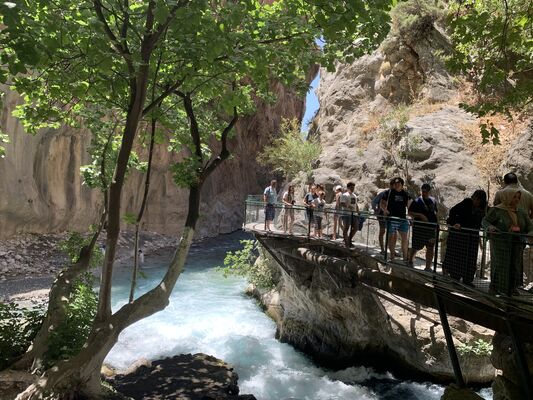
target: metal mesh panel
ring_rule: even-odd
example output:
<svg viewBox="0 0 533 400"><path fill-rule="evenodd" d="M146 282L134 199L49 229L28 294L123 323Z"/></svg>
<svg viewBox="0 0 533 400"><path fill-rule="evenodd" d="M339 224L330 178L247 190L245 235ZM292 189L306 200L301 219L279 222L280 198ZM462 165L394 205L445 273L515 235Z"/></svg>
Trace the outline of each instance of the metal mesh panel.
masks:
<svg viewBox="0 0 533 400"><path fill-rule="evenodd" d="M353 238L352 247L396 268L413 268L423 273L443 276L459 285L494 294L530 296L533 301L533 293L525 290L533 288L533 249L527 245L533 238L513 233L499 232L490 233L483 230L457 229L446 225L379 216L366 212L355 213L347 211L339 211L327 206L319 215L312 209L297 204L288 209L281 203L273 204L274 212L274 219L270 227L275 234L303 237L319 241L325 241L346 247L343 237L343 225L355 218L357 230ZM244 229L264 232L266 207L260 196L253 196L246 201L246 217ZM402 238L407 242L402 249ZM403 254L406 246L408 254ZM416 256L410 257L411 251Z"/></svg>

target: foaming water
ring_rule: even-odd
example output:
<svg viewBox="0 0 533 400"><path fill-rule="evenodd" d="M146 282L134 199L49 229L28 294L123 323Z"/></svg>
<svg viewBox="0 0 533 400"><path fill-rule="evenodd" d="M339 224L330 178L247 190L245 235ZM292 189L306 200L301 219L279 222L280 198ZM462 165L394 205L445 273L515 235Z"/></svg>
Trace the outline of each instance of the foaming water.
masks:
<svg viewBox="0 0 533 400"><path fill-rule="evenodd" d="M239 385L241 392L254 394L258 400L304 399L309 400L363 400L370 399L439 400L444 390L441 386L399 381L389 374L379 374L369 368L354 367L339 371L330 371L317 367L304 355L289 345L275 340L275 323L264 314L256 303L243 293L246 283L244 279L234 277L224 278L214 267L221 265L226 251L238 247L238 240L244 235L236 234L216 238L192 247L185 271L180 277L171 297L169 306L164 310L131 326L120 335L118 342L105 361L121 370L140 358L155 359L176 354L201 352L220 358L233 365L239 376ZM146 258L138 293L143 293L162 278L169 254ZM116 275L113 289L114 309L118 308L127 301L129 290L129 269L120 269ZM483 398L492 399L491 391L484 391Z"/></svg>

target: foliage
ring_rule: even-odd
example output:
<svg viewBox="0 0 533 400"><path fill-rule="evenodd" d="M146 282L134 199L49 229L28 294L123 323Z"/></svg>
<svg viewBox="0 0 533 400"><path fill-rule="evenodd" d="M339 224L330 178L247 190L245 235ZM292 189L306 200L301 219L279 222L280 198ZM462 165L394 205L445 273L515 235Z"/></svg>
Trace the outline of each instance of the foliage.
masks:
<svg viewBox="0 0 533 400"><path fill-rule="evenodd" d="M265 254L256 240L241 240L240 242L243 246L243 248L234 252L228 252L224 260L224 267L217 268L223 273L224 277L231 275L243 276L247 278L248 282L258 287L268 289L274 287L275 281L271 268L265 260Z"/></svg>
<svg viewBox="0 0 533 400"><path fill-rule="evenodd" d="M466 110L475 113L479 117L493 116L498 113L504 114L511 120L513 110L527 113L533 101L533 46L533 9L529 1L513 0L471 0L463 2L450 2L449 22L451 37L455 47L455 53L447 59L449 67L454 71L466 73L475 86L478 97L474 103L460 105ZM480 128L485 143L491 141L495 144L499 143L497 127L488 123Z"/></svg>
<svg viewBox="0 0 533 400"><path fill-rule="evenodd" d="M484 356L490 356L494 346L490 343L482 339L475 340L477 341L466 343L461 343L457 348L460 355L465 356L471 355L483 357Z"/></svg>
<svg viewBox="0 0 533 400"><path fill-rule="evenodd" d="M189 209L179 255L186 256L196 224L202 183L231 152L227 145L237 118L253 112L258 103L272 102L275 98L273 82L279 82L295 92L304 93L308 87L306 76L310 66L319 63L331 70L337 59L349 60L375 47L388 32L388 11L393 0L376 0L371 7L363 0L337 3L321 0L281 0L270 3L257 0L157 0L124 1L120 0L22 0L15 2L0 2L0 43L0 83L9 82L11 88L20 94L22 100L15 113L28 133L35 133L43 127L85 126L95 135L93 159L84 176L86 183L93 186L109 187L107 222L107 242L116 244L120 227L122 189L134 145L143 142L142 126L155 118L161 131L169 138L168 151L178 153L168 158L177 160L174 171L176 183L190 188ZM90 335L82 355L91 355L92 338L109 339L132 323L161 309L178 279L185 256L171 264L162 284L167 289L163 293L155 288L112 314L111 305L112 249L110 245L109 262L104 263L99 294L98 318L94 321L92 290L76 291L82 300L70 299L69 319L63 331L72 344L64 348L58 338L48 355L50 359L70 357L81 342L67 335L76 331L86 334L90 321L94 330L107 326L102 335ZM45 373L46 387L30 390L48 390L69 373L64 364L56 364L53 375ZM119 324L110 324L110 315L120 315ZM317 45L316 40L326 41L322 50ZM93 354L97 363L103 354ZM75 382L82 390L85 382ZM91 374L85 370L80 365L79 372Z"/></svg>
<svg viewBox="0 0 533 400"><path fill-rule="evenodd" d="M0 370L4 369L12 363L16 358L24 353L31 343L37 332L42 322L44 315L44 308L42 304L39 304L34 307L30 308L21 307L14 303L6 303L0 302Z"/></svg>
<svg viewBox="0 0 533 400"><path fill-rule="evenodd" d="M59 248L69 259L73 263L77 262L81 248L88 245L91 239L90 236L85 236L77 232L70 232L67 238L58 244ZM92 253L90 263L90 267L95 267L101 265L103 260L103 256L100 250L95 246Z"/></svg>
<svg viewBox="0 0 533 400"><path fill-rule="evenodd" d="M0 131L0 158L4 158L5 156L5 149L2 145L2 144L9 143L9 139L8 135L5 134Z"/></svg>
<svg viewBox="0 0 533 400"><path fill-rule="evenodd" d="M98 299L97 295L93 289L94 280L94 276L87 272L83 277L75 282L75 288L68 301L66 317L65 321L53 331L48 344L49 348L45 356L45 363L49 366L53 365L57 360L67 359L71 356L77 354L81 349L91 331L93 320L96 314L96 310Z"/></svg>
<svg viewBox="0 0 533 400"><path fill-rule="evenodd" d="M312 168L312 164L319 157L321 149L319 142L316 138L311 138L305 139L302 135L298 120L294 119L290 120L284 119L280 126L281 135L273 141L271 145L265 147L258 156L257 160L261 165L270 166L275 171L280 172L289 179L293 178L300 172L308 173Z"/></svg>
<svg viewBox="0 0 533 400"><path fill-rule="evenodd" d="M433 29L434 23L445 15L440 2L431 0L409 0L398 2L395 7L391 10L392 30L394 34L402 38L408 38L412 41L426 36L427 32Z"/></svg>

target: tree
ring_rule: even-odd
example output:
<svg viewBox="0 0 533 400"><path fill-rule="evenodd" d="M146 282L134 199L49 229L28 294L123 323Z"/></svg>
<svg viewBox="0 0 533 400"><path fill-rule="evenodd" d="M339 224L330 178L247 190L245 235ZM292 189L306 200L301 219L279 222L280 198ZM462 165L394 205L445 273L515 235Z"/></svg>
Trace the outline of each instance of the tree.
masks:
<svg viewBox="0 0 533 400"><path fill-rule="evenodd" d="M450 25L451 37L455 47L455 52L449 59L448 63L452 70L466 73L475 86L477 97L476 104L461 105L465 110L476 113L479 118L503 112L512 121L512 113L517 111L526 114L531 108L533 100L533 9L531 1L511 0L476 0L450 3ZM492 139L495 144L499 143L497 127L489 123L481 123L481 132L485 143Z"/></svg>
<svg viewBox="0 0 533 400"><path fill-rule="evenodd" d="M106 200L97 232L80 252L78 259L61 273L51 290L45 322L29 350L14 366L21 368L35 367L42 375L38 382L19 395L19 400L35 398L48 391L77 391L92 398L101 395L99 367L125 327L164 308L184 265L199 216L199 201L202 187L211 174L230 154L228 140L239 117L253 111L256 101L273 101L270 84L276 80L297 90L306 90L305 73L312 63L321 63L331 69L337 57L352 59L379 43L387 32L389 0L376 0L371 9L365 1L333 2L322 0L281 0L271 4L256 0L78 0L23 0L0 3L2 15L0 37L2 45L0 82L6 82L24 98L16 113L28 132L35 133L42 127L57 127L61 124L88 126L94 133L99 167L86 170L89 179L98 177ZM152 289L115 311L111 310L111 282L122 211L120 205L123 185L132 160L134 142L142 132L140 126L153 118L169 134L172 151L180 152L182 160L173 166L176 184L189 188L189 207L180 242L161 282ZM92 329L83 348L79 353L47 370L40 364L51 334L64 320L68 295L72 290L71 282L88 268L91 252L104 225L106 229L106 251L102 269L98 305ZM317 49L314 40L325 39L324 52ZM102 132L96 127L114 121Z"/></svg>
<svg viewBox="0 0 533 400"><path fill-rule="evenodd" d="M320 145L315 137L306 139L302 135L299 121L295 119L290 120L284 119L280 127L281 135L273 141L271 145L265 147L258 156L257 160L260 164L271 167L275 171L279 172L289 179L293 178L300 172L309 173L312 169L312 165L319 157L321 150Z"/></svg>

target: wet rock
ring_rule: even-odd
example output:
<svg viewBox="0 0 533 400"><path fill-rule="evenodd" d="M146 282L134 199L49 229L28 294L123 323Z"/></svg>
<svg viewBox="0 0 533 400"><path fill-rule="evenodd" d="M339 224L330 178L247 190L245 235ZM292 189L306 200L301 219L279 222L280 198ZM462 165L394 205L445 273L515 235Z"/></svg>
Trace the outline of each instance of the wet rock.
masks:
<svg viewBox="0 0 533 400"><path fill-rule="evenodd" d="M134 399L148 400L152 399L215 400L256 400L253 395L239 395L238 376L228 364L221 360L211 356L199 353L193 355L187 354L154 361L147 365L145 359L129 368L127 374L119 374L106 380L119 392Z"/></svg>
<svg viewBox="0 0 533 400"><path fill-rule="evenodd" d="M440 400L483 400L483 398L474 392L470 389L466 388L460 388L455 385L449 385L445 390Z"/></svg>

